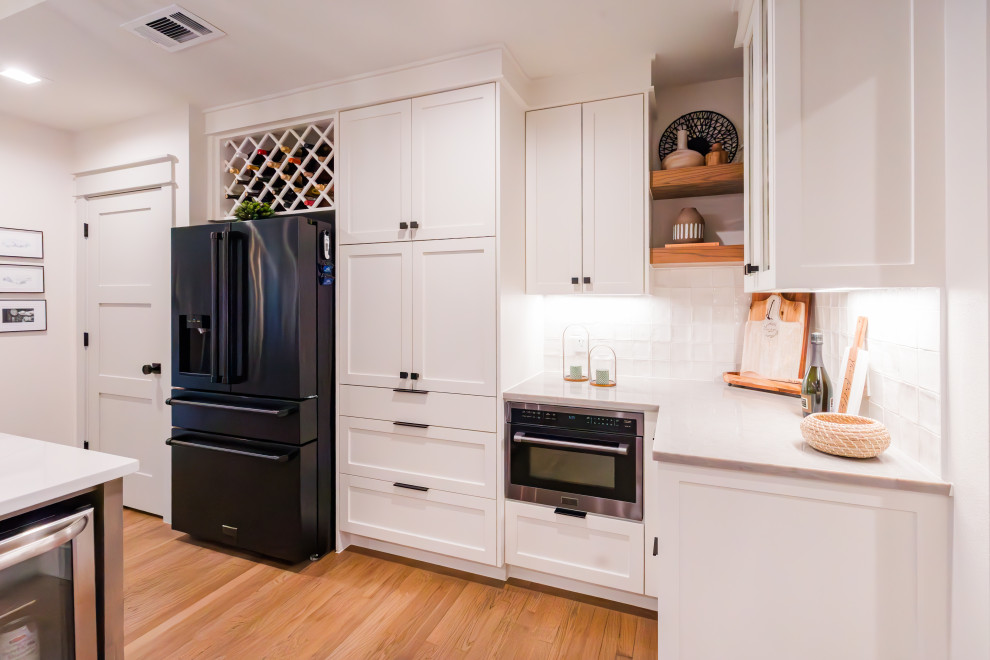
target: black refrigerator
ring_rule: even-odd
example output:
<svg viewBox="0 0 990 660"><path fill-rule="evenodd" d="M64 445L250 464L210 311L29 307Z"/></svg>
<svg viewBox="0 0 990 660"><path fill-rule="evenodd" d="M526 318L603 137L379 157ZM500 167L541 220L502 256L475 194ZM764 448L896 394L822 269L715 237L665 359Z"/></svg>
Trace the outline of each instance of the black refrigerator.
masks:
<svg viewBox="0 0 990 660"><path fill-rule="evenodd" d="M170 399L173 431L167 442L172 448L172 528L200 538L292 562L321 555L334 548L334 214L330 212L176 228L172 229L172 391Z"/></svg>

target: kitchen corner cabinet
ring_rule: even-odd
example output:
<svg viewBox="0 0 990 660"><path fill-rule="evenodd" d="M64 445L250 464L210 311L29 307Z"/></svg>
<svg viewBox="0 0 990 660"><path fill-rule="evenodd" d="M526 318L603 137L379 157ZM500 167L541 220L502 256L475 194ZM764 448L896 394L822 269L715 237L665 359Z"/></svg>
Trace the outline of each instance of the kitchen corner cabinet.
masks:
<svg viewBox="0 0 990 660"><path fill-rule="evenodd" d="M337 219L340 244L494 236L496 207L496 125L494 84L488 84L348 111L340 114L338 157L340 186Z"/></svg>
<svg viewBox="0 0 990 660"><path fill-rule="evenodd" d="M661 463L659 470L658 614L659 618L659 657L672 660L694 658L800 658L804 660L865 659L878 660L944 660L947 656L950 498L946 496Z"/></svg>
<svg viewBox="0 0 990 660"><path fill-rule="evenodd" d="M452 393L495 396L495 350L496 271L494 238L468 238L451 240L400 242L341 246L339 254L341 361L340 378L341 384L416 389Z"/></svg>
<svg viewBox="0 0 990 660"><path fill-rule="evenodd" d="M741 2L737 43L744 51L746 203L744 236L747 291L844 287L940 286L944 264L944 0L857 2L853 0L752 0Z"/></svg>
<svg viewBox="0 0 990 660"><path fill-rule="evenodd" d="M644 95L636 95L528 112L526 118L526 254L527 292L533 294L591 293L608 294L636 294L645 292L647 216L647 170L644 138L645 126Z"/></svg>

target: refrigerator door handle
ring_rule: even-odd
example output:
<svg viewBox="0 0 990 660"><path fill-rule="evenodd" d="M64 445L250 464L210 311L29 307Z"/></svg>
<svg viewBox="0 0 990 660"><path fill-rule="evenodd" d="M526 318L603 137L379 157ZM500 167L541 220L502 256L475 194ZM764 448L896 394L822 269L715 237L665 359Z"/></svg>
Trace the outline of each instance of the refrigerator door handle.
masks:
<svg viewBox="0 0 990 660"><path fill-rule="evenodd" d="M221 232L210 232L210 239L211 307L210 352L210 383L221 383L219 371L219 351L218 340L220 320L219 299L220 278L219 265L219 259Z"/></svg>
<svg viewBox="0 0 990 660"><path fill-rule="evenodd" d="M229 297L230 291L230 254L231 234L229 230L224 230L220 236L220 266L219 313L222 320L222 332L219 339L220 345L220 383L227 383L231 382L230 373L230 367L231 313Z"/></svg>
<svg viewBox="0 0 990 660"><path fill-rule="evenodd" d="M280 463L285 463L297 454L299 450L293 449L281 454L272 454L236 449L206 442L202 442L190 441L177 438L168 438L165 443L170 446L179 446L239 455Z"/></svg>
<svg viewBox="0 0 990 660"><path fill-rule="evenodd" d="M169 406L180 405L193 406L233 411L267 415L281 418L298 411L298 407L264 408L240 406L241 405L228 405L204 401L200 401L178 398L167 398L165 402Z"/></svg>

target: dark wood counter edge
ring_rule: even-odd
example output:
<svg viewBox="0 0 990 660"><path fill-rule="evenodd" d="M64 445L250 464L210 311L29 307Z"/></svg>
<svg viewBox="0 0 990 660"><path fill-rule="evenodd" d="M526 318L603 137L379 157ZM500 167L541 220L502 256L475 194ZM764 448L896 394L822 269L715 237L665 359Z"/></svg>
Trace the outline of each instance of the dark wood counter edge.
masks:
<svg viewBox="0 0 990 660"><path fill-rule="evenodd" d="M731 459L675 454L654 450L653 457L657 462L708 468L719 469L756 474L814 480L819 482L862 486L945 496L952 496L952 484L948 482L928 482L855 473L845 473L807 468L754 463Z"/></svg>
<svg viewBox="0 0 990 660"><path fill-rule="evenodd" d="M123 481L121 477L99 485L77 491L0 516L0 521L31 511L72 499L81 498L88 500L95 513L94 537L97 561L96 580L102 587L97 594L98 638L102 652L99 657L109 660L123 660L124 653L123 559L123 530L122 497Z"/></svg>

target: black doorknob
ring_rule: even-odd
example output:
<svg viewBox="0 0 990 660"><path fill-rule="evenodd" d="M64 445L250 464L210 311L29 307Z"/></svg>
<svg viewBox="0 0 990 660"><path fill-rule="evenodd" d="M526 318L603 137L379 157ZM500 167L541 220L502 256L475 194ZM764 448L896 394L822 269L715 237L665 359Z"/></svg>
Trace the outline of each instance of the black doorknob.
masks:
<svg viewBox="0 0 990 660"><path fill-rule="evenodd" d="M144 364L141 369L142 373L146 375L155 374L161 374L161 364L159 363Z"/></svg>

